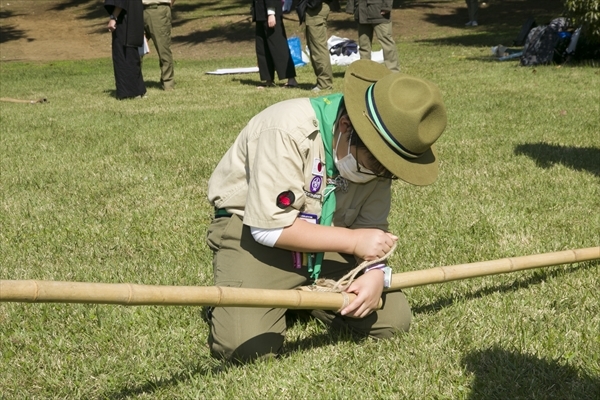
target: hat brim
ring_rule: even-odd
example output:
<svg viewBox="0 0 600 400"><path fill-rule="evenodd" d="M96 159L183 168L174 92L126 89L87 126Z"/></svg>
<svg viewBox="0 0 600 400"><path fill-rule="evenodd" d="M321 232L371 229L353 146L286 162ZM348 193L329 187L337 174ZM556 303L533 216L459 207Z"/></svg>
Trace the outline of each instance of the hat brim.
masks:
<svg viewBox="0 0 600 400"><path fill-rule="evenodd" d="M383 77L393 72L381 64L367 60L359 60L351 63L345 74L344 81L344 101L349 117L356 132L367 148L384 167L397 177L411 184L418 185L428 185L434 182L438 176L439 164L435 150L434 145L417 159L408 159L401 156L386 145L367 116L365 93L369 87Z"/></svg>

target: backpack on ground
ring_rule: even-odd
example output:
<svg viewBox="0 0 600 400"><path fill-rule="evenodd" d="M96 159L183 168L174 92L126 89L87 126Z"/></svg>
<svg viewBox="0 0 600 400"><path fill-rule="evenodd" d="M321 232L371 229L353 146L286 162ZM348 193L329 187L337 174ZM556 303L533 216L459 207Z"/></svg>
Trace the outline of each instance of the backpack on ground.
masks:
<svg viewBox="0 0 600 400"><path fill-rule="evenodd" d="M537 26L537 25L534 18L533 17L529 17L525 22L522 27L516 39L513 40L513 45L516 46L523 46L525 42L530 31Z"/></svg>
<svg viewBox="0 0 600 400"><path fill-rule="evenodd" d="M353 40L346 40L332 46L330 49L330 54L332 55L345 56L349 56L354 53L358 53L358 47L357 43Z"/></svg>
<svg viewBox="0 0 600 400"><path fill-rule="evenodd" d="M565 51L569 44L571 34L567 31L568 25L566 18L558 18L553 20L547 25L539 26L531 29L524 44L523 51L520 61L521 66L532 66L548 64L554 62L559 64L565 61L566 56Z"/></svg>

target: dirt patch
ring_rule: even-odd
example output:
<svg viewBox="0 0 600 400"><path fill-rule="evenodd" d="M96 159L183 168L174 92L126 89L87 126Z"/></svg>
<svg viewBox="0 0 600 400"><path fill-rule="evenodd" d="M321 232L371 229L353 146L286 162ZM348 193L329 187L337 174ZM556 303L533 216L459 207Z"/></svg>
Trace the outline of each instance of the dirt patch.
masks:
<svg viewBox="0 0 600 400"><path fill-rule="evenodd" d="M0 2L1 29L0 34L0 61L42 61L84 59L110 57L110 35L106 28L108 19L101 0L12 0ZM204 17L197 10L203 3L199 0L195 5L183 2L174 6L173 25L173 50L175 58L198 59L221 58L227 56L250 56L254 54L254 27L244 6L237 6L238 13L224 11L219 15ZM461 0L447 1L410 1L396 0L392 16L394 23L394 33L398 41L437 40L450 41L460 37L463 44L475 44L464 38L464 24L467 19L465 2ZM551 10L561 10L561 0L548 0L542 3L535 0L494 0L481 10L480 26L472 31L478 35L478 44L498 44L490 37L500 29L506 30L507 24L513 28L515 36L528 15L553 15ZM342 12L346 2L342 1L340 11L332 13L329 19L329 34L356 39L356 26L352 16ZM297 35L305 40L296 15L294 11L284 17L288 36ZM490 43L481 43L483 39Z"/></svg>

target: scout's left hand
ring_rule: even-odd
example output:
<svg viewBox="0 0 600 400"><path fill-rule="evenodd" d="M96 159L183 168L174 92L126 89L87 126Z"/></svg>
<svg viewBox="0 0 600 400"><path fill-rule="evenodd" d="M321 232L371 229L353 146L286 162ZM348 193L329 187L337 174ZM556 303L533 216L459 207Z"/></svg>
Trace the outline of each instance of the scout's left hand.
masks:
<svg viewBox="0 0 600 400"><path fill-rule="evenodd" d="M383 271L376 269L367 272L355 280L346 291L347 292L356 294L357 296L352 302L341 311L341 315L359 318L365 317L377 309L383 290L384 282Z"/></svg>
<svg viewBox="0 0 600 400"><path fill-rule="evenodd" d="M268 21L268 27L271 28L275 27L276 23L275 15L269 15L268 18L267 23Z"/></svg>

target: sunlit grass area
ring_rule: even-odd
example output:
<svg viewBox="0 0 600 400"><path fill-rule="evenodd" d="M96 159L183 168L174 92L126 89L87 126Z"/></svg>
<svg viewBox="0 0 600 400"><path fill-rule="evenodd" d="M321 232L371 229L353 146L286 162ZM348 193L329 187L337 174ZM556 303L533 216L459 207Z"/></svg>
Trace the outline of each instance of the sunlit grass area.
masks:
<svg viewBox="0 0 600 400"><path fill-rule="evenodd" d="M600 397L600 279L598 262L587 262L409 289L405 291L415 314L410 332L382 342L331 331L312 319L292 319L282 356L275 360L234 367L211 359L205 343L209 329L196 307L178 307L0 303L0 398L167 399L319 398L428 399L596 399ZM311 66L297 68L300 89L256 89L258 74L213 76L205 73L223 67L247 67L256 64L253 57L232 57L208 61L176 60L177 90L161 92L155 62L143 64L149 97L130 101L115 101L111 60L1 64L2 97L49 99L45 104L0 103L0 279L32 279L172 285L212 285L211 255L204 238L213 211L206 199L207 180L219 160L248 120L271 103L295 97L311 97L314 78ZM397 272L600 245L600 113L598 69L590 66L521 68L515 63L486 62L489 48L410 42L401 44L403 72L429 79L440 85L449 112L448 128L437 144L442 168L437 183L421 188L395 181L389 228L401 238L390 264ZM334 91L341 91L344 67L335 67Z"/></svg>

